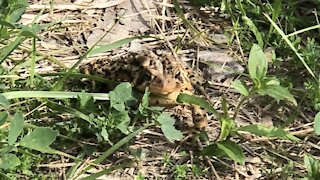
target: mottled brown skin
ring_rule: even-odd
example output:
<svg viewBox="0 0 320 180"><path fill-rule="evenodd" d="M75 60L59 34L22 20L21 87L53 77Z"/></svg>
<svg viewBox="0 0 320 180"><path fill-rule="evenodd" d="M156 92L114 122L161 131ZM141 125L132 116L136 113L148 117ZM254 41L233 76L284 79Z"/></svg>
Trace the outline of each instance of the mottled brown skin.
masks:
<svg viewBox="0 0 320 180"><path fill-rule="evenodd" d="M173 106L177 105L176 98L182 92L192 94L193 88L188 76L190 73L187 66L178 61L169 53L161 56L158 56L151 51L142 51L138 53L128 53L126 56L113 59L101 59L90 62L81 66L80 71L85 74L96 75L112 80L120 82L130 82L134 87L143 92L148 87L151 94L154 95L150 100L151 104L166 106ZM205 117L198 108L193 108L196 119L200 122L201 117ZM194 123L196 128L204 129L204 125L201 125Z"/></svg>

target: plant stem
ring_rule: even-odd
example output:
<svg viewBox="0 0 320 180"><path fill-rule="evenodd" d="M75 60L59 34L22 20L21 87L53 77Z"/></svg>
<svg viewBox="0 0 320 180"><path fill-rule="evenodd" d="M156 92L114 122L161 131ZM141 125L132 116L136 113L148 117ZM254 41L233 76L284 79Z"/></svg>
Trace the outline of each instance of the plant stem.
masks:
<svg viewBox="0 0 320 180"><path fill-rule="evenodd" d="M249 91L249 95L244 97L244 99L243 97L237 106L234 114L232 118L234 121L239 111L241 106L243 105L245 101L249 99L255 94L256 90L257 89L252 89Z"/></svg>

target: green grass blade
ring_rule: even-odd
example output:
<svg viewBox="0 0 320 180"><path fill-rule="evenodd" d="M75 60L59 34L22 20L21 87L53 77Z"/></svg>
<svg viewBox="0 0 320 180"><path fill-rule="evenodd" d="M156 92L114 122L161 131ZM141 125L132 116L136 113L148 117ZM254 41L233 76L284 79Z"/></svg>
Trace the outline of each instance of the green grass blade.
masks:
<svg viewBox="0 0 320 180"><path fill-rule="evenodd" d="M101 77L94 75L90 75L77 73L73 73L69 75L71 77L80 79L85 78L98 82L104 83L107 84L112 84L116 85L120 83L120 82L112 80L111 80ZM48 73L44 74L41 74L42 77L55 76L64 76L68 73ZM16 76L15 76L11 78L16 78ZM1 79L3 77L1 76L0 76Z"/></svg>
<svg viewBox="0 0 320 180"><path fill-rule="evenodd" d="M292 33L286 36L288 37L300 34L301 33L315 29L316 29L320 28L320 24L313 26L299 30Z"/></svg>
<svg viewBox="0 0 320 180"><path fill-rule="evenodd" d="M273 7L272 20L275 22L278 18L280 14L282 5L282 0L276 0L278 1L274 1ZM267 38L265 42L267 42L264 44L268 44L271 34L273 30L273 26L271 24L270 26Z"/></svg>
<svg viewBox="0 0 320 180"><path fill-rule="evenodd" d="M11 52L17 48L17 46L19 46L23 41L27 39L27 37L23 36L18 36L16 39L7 46L5 48L1 49L0 58L0 63L1 63L9 56Z"/></svg>
<svg viewBox="0 0 320 180"><path fill-rule="evenodd" d="M84 114L77 110L66 106L61 105L57 103L50 101L48 101L47 106L57 111L70 113L71 114L77 117L86 121L90 124L91 124L91 122L90 117L85 114Z"/></svg>
<svg viewBox="0 0 320 180"><path fill-rule="evenodd" d="M269 20L272 25L277 31L289 46L293 51L299 59L303 64L311 76L317 80L316 76L315 75L308 65L307 64L304 59L299 53L298 51L290 41L288 38L280 28L269 16L270 15L264 14L267 19Z"/></svg>
<svg viewBox="0 0 320 180"><path fill-rule="evenodd" d="M117 169L122 169L128 167L130 167L132 163L133 162L125 162L123 163L118 165L114 165L111 167L98 172L84 178L81 179L84 180L96 180L98 177L108 174Z"/></svg>
<svg viewBox="0 0 320 180"><path fill-rule="evenodd" d="M36 55L36 38L33 38L32 41L32 47L31 60L30 79L30 86L33 87L34 85L34 79L35 71Z"/></svg>
<svg viewBox="0 0 320 180"><path fill-rule="evenodd" d="M200 32L186 19L182 10L177 0L173 0L173 3L175 8L177 12L178 17L182 20L184 25L196 34L199 34Z"/></svg>
<svg viewBox="0 0 320 180"><path fill-rule="evenodd" d="M120 47L124 45L129 43L134 40L137 39L149 37L151 36L134 36L136 37L131 37L122 39L111 43L106 45L100 46L95 48L91 51L88 53L87 57L90 57L96 54L107 52Z"/></svg>
<svg viewBox="0 0 320 180"><path fill-rule="evenodd" d="M180 93L177 98L178 103L179 102L191 104L194 104L206 109L208 112L213 113L219 120L221 116L221 115L218 111L213 108L213 105L212 105L206 100L200 97L194 96L196 95L191 95L183 93Z"/></svg>
<svg viewBox="0 0 320 180"><path fill-rule="evenodd" d="M239 0L236 0L236 4L237 4L239 9L240 9L242 16L246 16L246 12L243 7L242 4L243 3Z"/></svg>
<svg viewBox="0 0 320 180"><path fill-rule="evenodd" d="M248 26L255 36L258 43L261 48L263 48L263 44L264 44L262 36L258 29L251 19L246 16L242 16L242 18L247 26Z"/></svg>
<svg viewBox="0 0 320 180"><path fill-rule="evenodd" d="M153 125L154 124L148 124L131 133L127 136L119 141L106 151L93 162L94 164L98 164L100 163L112 154L118 149L122 146L127 143L137 135L144 130Z"/></svg>
<svg viewBox="0 0 320 180"><path fill-rule="evenodd" d="M127 136L122 139L115 144L101 155L92 163L97 164L99 164L100 163L112 154L118 149L122 146L127 143L137 135L143 131L144 130L153 125L154 124L148 124L144 126L131 133ZM83 170L82 173L84 173L91 169L92 166L89 166Z"/></svg>
<svg viewBox="0 0 320 180"><path fill-rule="evenodd" d="M83 95L83 92L64 92L46 91L15 91L11 92L8 92L0 94L2 95L7 99L27 98L54 98L58 99L75 98L80 95L82 94ZM108 94L104 93L84 93L85 94L93 96L94 99L97 100L109 100L109 98Z"/></svg>

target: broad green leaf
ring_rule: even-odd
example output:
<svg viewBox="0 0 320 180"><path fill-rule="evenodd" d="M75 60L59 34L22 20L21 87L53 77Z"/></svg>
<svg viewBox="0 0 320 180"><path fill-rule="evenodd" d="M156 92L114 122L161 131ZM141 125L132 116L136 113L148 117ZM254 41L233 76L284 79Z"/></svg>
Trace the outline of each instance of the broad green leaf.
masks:
<svg viewBox="0 0 320 180"><path fill-rule="evenodd" d="M282 129L274 127L267 127L261 124L257 124L253 125L250 125L238 128L237 131L245 131L259 136L272 137L277 138L290 140L295 141L299 141L301 140L289 133L288 133Z"/></svg>
<svg viewBox="0 0 320 180"><path fill-rule="evenodd" d="M22 8L17 9L13 11L10 15L9 21L10 23L14 23L18 21L24 13L26 9L26 7L22 7Z"/></svg>
<svg viewBox="0 0 320 180"><path fill-rule="evenodd" d="M43 127L39 127L35 129L31 132L31 133L23 137L20 141L20 145L25 147L39 151L45 153L51 153L55 151L49 147L55 140L58 134L58 131L54 130L50 129L52 128Z"/></svg>
<svg viewBox="0 0 320 180"><path fill-rule="evenodd" d="M174 125L175 123L175 119L172 118L169 114L165 113L161 113L157 119L157 123L158 121L160 124L161 129L165 137L171 142L175 141L176 140L180 140L184 137L183 136L182 132L176 129L175 129Z"/></svg>
<svg viewBox="0 0 320 180"><path fill-rule="evenodd" d="M248 25L250 29L254 34L258 43L260 47L263 47L263 43L264 44L262 36L258 29L252 21L251 19L246 16L242 16L242 18L246 24L247 25Z"/></svg>
<svg viewBox="0 0 320 180"><path fill-rule="evenodd" d="M7 169L15 167L20 165L21 164L20 160L16 157L16 155L8 153L9 154L2 154L0 157L0 169Z"/></svg>
<svg viewBox="0 0 320 180"><path fill-rule="evenodd" d="M24 120L23 116L21 112L16 112L18 113L15 113L11 122L10 123L10 127L8 137L8 143L9 145L13 145L16 141L18 137L21 133L23 129L24 121Z"/></svg>
<svg viewBox="0 0 320 180"><path fill-rule="evenodd" d="M281 86L277 85L267 85L257 91L259 95L267 95L277 100L287 100L294 104L296 107L297 105L297 103L293 95L285 88Z"/></svg>
<svg viewBox="0 0 320 180"><path fill-rule="evenodd" d="M221 117L220 113L217 112L209 102L202 98L196 96L183 93L180 93L178 97L177 96L177 101L179 102L191 104L194 104L206 109L209 112L214 114L219 119Z"/></svg>
<svg viewBox="0 0 320 180"><path fill-rule="evenodd" d="M113 110L111 114L111 118L112 118L114 123L119 130L123 133L125 134L129 134L128 127L128 126L130 122L130 118L128 112L129 111L117 111Z"/></svg>
<svg viewBox="0 0 320 180"><path fill-rule="evenodd" d="M111 107L112 107L117 110L120 111L125 111L125 106L124 102L118 102L114 103L115 102L111 103ZM113 97L115 97L117 96L114 96L114 92L110 92L109 94L112 100Z"/></svg>
<svg viewBox="0 0 320 180"><path fill-rule="evenodd" d="M126 82L122 83L115 87L116 88L112 91L115 92L117 96L116 98L117 102L125 102L131 99L132 87L130 83L129 82Z"/></svg>
<svg viewBox="0 0 320 180"><path fill-rule="evenodd" d="M35 35L32 31L28 31L26 30L20 33L22 34L19 35L27 37L38 38L36 34Z"/></svg>
<svg viewBox="0 0 320 180"><path fill-rule="evenodd" d="M100 133L104 140L110 143L110 145L114 145L113 144L110 140L109 138L109 134L107 130L105 129L107 128L102 128L101 132Z"/></svg>
<svg viewBox="0 0 320 180"><path fill-rule="evenodd" d="M226 140L224 141L218 142L217 145L218 148L225 152L228 157L236 162L241 163L239 164L244 164L244 155L241 146L230 140Z"/></svg>
<svg viewBox="0 0 320 180"><path fill-rule="evenodd" d="M109 93L110 102L110 106L114 108L119 111L123 111L125 110L125 106L124 103L132 98L132 87L130 83L126 82L119 84L114 90Z"/></svg>
<svg viewBox="0 0 320 180"><path fill-rule="evenodd" d="M4 124L8 117L8 113L6 112L0 112L0 126Z"/></svg>
<svg viewBox="0 0 320 180"><path fill-rule="evenodd" d="M8 45L2 49L1 48L0 59L0 63L2 63L6 58L7 60L7 58L13 50L15 50L17 46L19 46L23 41L27 39L27 38L23 36L20 36L16 37L16 39Z"/></svg>
<svg viewBox="0 0 320 180"><path fill-rule="evenodd" d="M3 39L9 39L10 37L9 33L7 28L2 28L0 31L0 38Z"/></svg>
<svg viewBox="0 0 320 180"><path fill-rule="evenodd" d="M244 96L248 96L249 95L249 91L248 88L244 82L239 80L237 80L233 82L232 85L238 92Z"/></svg>
<svg viewBox="0 0 320 180"><path fill-rule="evenodd" d="M311 179L316 179L320 177L320 164L319 160L314 159L311 155L305 155L304 158L304 164L306 168L308 173L308 177Z"/></svg>
<svg viewBox="0 0 320 180"><path fill-rule="evenodd" d="M203 149L202 152L203 155L220 157L227 156L236 162L243 164L244 162L244 155L241 146L230 140L224 140L210 145Z"/></svg>
<svg viewBox="0 0 320 180"><path fill-rule="evenodd" d="M149 36L138 36L134 37L131 37L119 40L106 45L100 46L95 48L90 52L88 53L87 57L90 57L96 54L103 53L107 52L122 46L123 45L127 44L132 41L136 39L148 37Z"/></svg>
<svg viewBox="0 0 320 180"><path fill-rule="evenodd" d="M173 125L161 125L160 127L164 135L170 142L174 142L176 140L180 140L184 137L183 136L182 132L176 129L175 128Z"/></svg>
<svg viewBox="0 0 320 180"><path fill-rule="evenodd" d="M260 80L262 79L266 76L267 70L267 61L264 53L259 45L255 44L253 44L253 45L250 52L248 63L248 68L251 79L256 79Z"/></svg>
<svg viewBox="0 0 320 180"><path fill-rule="evenodd" d="M233 119L229 118L221 118L220 123L221 121L221 129L218 141L224 140L228 137L231 131L233 131L236 126L236 124Z"/></svg>
<svg viewBox="0 0 320 180"><path fill-rule="evenodd" d="M1 94L0 95L0 105L6 108L8 108L10 104L10 103L7 99L6 97Z"/></svg>
<svg viewBox="0 0 320 180"><path fill-rule="evenodd" d="M273 77L274 78L268 78L264 79L266 80L266 85L269 85L267 86L271 85L275 85L280 86L280 82L277 78Z"/></svg>
<svg viewBox="0 0 320 180"><path fill-rule="evenodd" d="M169 125L173 126L175 122L175 118L174 120L169 114L165 113L162 113L158 116L157 121L158 123L159 121L160 125Z"/></svg>
<svg viewBox="0 0 320 180"><path fill-rule="evenodd" d="M1 20L0 21L0 25L3 26L13 29L15 29L15 26L12 24L8 22Z"/></svg>
<svg viewBox="0 0 320 180"><path fill-rule="evenodd" d="M82 92L79 96L78 94L78 100L80 109L85 110L90 109L90 107L92 107L95 101L92 95Z"/></svg>
<svg viewBox="0 0 320 180"><path fill-rule="evenodd" d="M320 135L320 112L318 112L315 117L314 120L314 129L316 134L319 135Z"/></svg>

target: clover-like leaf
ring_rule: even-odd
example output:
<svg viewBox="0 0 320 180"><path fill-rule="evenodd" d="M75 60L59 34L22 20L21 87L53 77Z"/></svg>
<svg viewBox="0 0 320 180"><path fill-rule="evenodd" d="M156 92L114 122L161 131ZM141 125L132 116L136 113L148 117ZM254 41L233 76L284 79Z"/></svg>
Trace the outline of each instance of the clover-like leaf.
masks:
<svg viewBox="0 0 320 180"><path fill-rule="evenodd" d="M162 113L158 116L157 121L158 123L159 121L160 125L169 125L173 126L175 122L175 121L169 114L165 113Z"/></svg>
<svg viewBox="0 0 320 180"><path fill-rule="evenodd" d="M181 131L177 130L174 126L175 121L169 114L165 113L161 113L157 119L157 123L158 121L160 123L160 127L162 131L163 132L165 137L171 142L173 142L175 140L181 140L183 137L183 135Z"/></svg>
<svg viewBox="0 0 320 180"><path fill-rule="evenodd" d="M23 116L21 112L16 112L18 113L15 113L12 120L10 124L10 127L8 137L8 143L9 145L13 145L16 141L18 137L21 133L23 129L24 121L24 120Z"/></svg>
<svg viewBox="0 0 320 180"><path fill-rule="evenodd" d="M31 132L31 133L23 137L20 141L20 145L25 147L39 151L45 153L52 153L55 151L48 146L51 145L55 140L58 134L58 131L54 130L50 129L52 128L43 127L39 127L35 129Z"/></svg>
<svg viewBox="0 0 320 180"><path fill-rule="evenodd" d="M21 163L19 159L18 159L16 155L9 153L7 154L2 154L0 157L0 169L7 169L15 167L20 165Z"/></svg>
<svg viewBox="0 0 320 180"><path fill-rule="evenodd" d="M109 93L110 102L110 106L119 111L123 111L125 110L125 106L124 103L132 98L132 87L130 83L126 82L119 84L114 90Z"/></svg>
<svg viewBox="0 0 320 180"><path fill-rule="evenodd" d="M174 142L176 140L180 140L184 137L183 136L182 132L178 130L172 125L161 125L160 127L164 135L170 142Z"/></svg>
<svg viewBox="0 0 320 180"><path fill-rule="evenodd" d="M111 118L113 119L116 126L121 132L125 134L129 134L128 126L130 122L130 118L128 112L126 111L112 111Z"/></svg>
<svg viewBox="0 0 320 180"><path fill-rule="evenodd" d="M91 106L92 108L94 101L95 103L95 101L92 95L90 95L84 92L83 92L79 95L78 96L78 100L80 109L87 110L85 109L90 109Z"/></svg>

